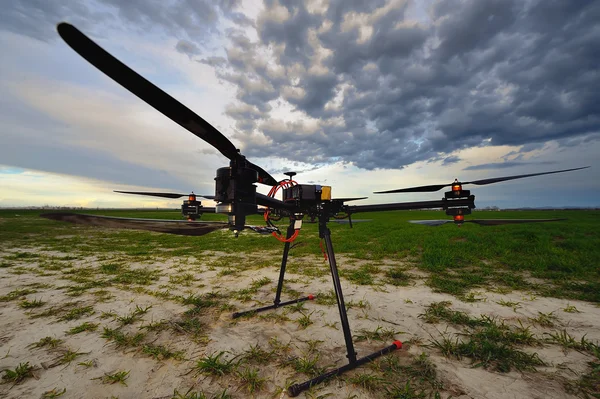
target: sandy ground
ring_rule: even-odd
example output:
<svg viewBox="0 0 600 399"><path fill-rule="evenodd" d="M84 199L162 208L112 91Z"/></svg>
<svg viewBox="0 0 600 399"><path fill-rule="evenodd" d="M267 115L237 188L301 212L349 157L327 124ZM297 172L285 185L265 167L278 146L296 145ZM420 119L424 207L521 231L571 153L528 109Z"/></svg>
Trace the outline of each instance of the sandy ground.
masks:
<svg viewBox="0 0 600 399"><path fill-rule="evenodd" d="M311 342L319 341L320 365L341 367L345 362L345 346L336 306L307 302L305 308L314 323L303 329L296 321L302 314L287 312L288 321L254 318L233 320L231 312L272 302L278 275L278 255L272 257L274 265L256 270L244 270L235 275L217 276L221 269L205 266L225 254L207 253L204 259L175 258L129 265L161 270L163 275L146 290L163 290L169 287L169 278L185 271L192 273L196 279L191 285L179 287L179 294L235 291L247 288L258 279L266 276L272 282L260 288L251 301L227 300L233 310L203 315L203 321L207 324L206 337L197 341L173 329L149 333L147 340L185 352L186 360L156 360L133 348L120 348L100 336L104 325L115 329L119 324L115 319L103 318L103 311L126 316L138 307L152 307L137 322L123 327L124 332L138 332L141 326L160 321L174 323L190 306L127 288L108 288L112 298L101 302L91 291L76 297L67 296L65 288L74 284L58 272L34 273L39 264L35 258L15 261L23 270L15 275L14 266L0 269L0 297L14 290L37 284L37 292L12 301L0 302L0 370L13 369L20 363L27 362L36 367L34 377L17 384L0 384L0 398L41 398L47 391L63 392L63 398L171 398L175 389L182 393L192 389L216 394L226 388L233 397L279 398L288 396L282 389L292 381L301 382L307 377L289 368L272 363L258 367L267 384L259 393L250 396L238 378L231 376L217 377L195 374L189 371L198 359L223 350L228 357L242 353L252 344L267 348L269 342L289 343L290 356L303 356ZM433 292L419 280L411 287L377 286L358 286L342 280L346 303L363 303L364 308L354 307L348 311L350 324L354 334L363 329L372 331L379 327L396 331L395 338L409 344L389 355L408 360L426 351L437 368L438 378L443 384L442 397L467 398L574 398L565 391L564 383L587 371L588 355L573 350L566 352L559 346L550 344L526 349L535 352L549 365L534 372L517 372L501 373L472 367L469 359L460 360L444 358L436 349L426 346L432 337L439 337L442 332L459 332L459 328L442 323L429 325L419 316L431 302L452 301L452 308L476 316L482 314L496 316L514 324L520 321L529 324L537 336L564 329L577 339L583 336L592 341L600 341L600 308L586 302L538 297L522 292L503 294L479 291L476 295L484 300L467 304L452 296ZM342 379L337 379L299 397L360 398L379 398L378 393L368 392ZM307 294L327 293L333 289L330 276L312 277L288 273L286 286ZM30 317L53 306L59 306L77 301L77 306L93 306L94 313L73 321L58 321L56 317ZM127 386L119 384L105 384L97 378L119 370L130 370ZM544 328L532 324L528 319L538 316L539 312L552 313L558 317L553 328ZM392 342L362 341L355 344L360 358ZM66 331L86 321L100 324L98 331L67 335ZM65 341L57 349L35 348L30 345L48 336ZM83 353L69 364L55 365L66 348ZM23 298L44 300L46 304L38 309L23 309L18 305ZM98 267L101 261L91 257L72 261L73 267ZM321 267L328 272L328 266L321 257L293 261ZM339 268L355 267L360 263L338 256ZM515 309L496 303L502 300L520 303ZM34 249L13 249L0 254L4 256ZM575 306L580 313L563 312L568 305ZM47 256L63 256L67 254L43 253ZM269 313L286 313L283 308ZM366 366L349 374L368 370ZM41 289L38 284L49 284Z"/></svg>

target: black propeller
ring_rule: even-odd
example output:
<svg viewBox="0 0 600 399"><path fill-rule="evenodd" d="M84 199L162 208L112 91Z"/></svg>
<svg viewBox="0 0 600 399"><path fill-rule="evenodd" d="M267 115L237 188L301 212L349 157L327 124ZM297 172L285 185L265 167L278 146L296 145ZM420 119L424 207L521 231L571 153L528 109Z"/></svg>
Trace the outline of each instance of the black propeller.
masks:
<svg viewBox="0 0 600 399"><path fill-rule="evenodd" d="M277 184L276 180L269 174L261 168L245 160L232 143L221 133L206 121L178 101L131 69L99 46L84 34L72 25L62 22L57 27L58 33L69 46L81 56L101 71L128 90L169 118L195 135L213 146L229 159L246 163L248 167L257 171L259 175L259 182L272 186Z"/></svg>
<svg viewBox="0 0 600 399"><path fill-rule="evenodd" d="M350 224L355 223L370 222L373 220L371 219L351 219L353 220L345 219L334 219L330 221L341 224Z"/></svg>
<svg viewBox="0 0 600 399"><path fill-rule="evenodd" d="M343 202L347 202L366 199L369 197L349 197L347 198L337 198L330 200L332 201Z"/></svg>
<svg viewBox="0 0 600 399"><path fill-rule="evenodd" d="M541 222L547 222L562 221L567 219L561 219L481 219L465 220L460 223L475 223L481 225L488 226L510 224L530 223ZM448 223L455 223L454 220L449 220L408 220L409 223L419 224L433 226L437 226L442 225Z"/></svg>
<svg viewBox="0 0 600 399"><path fill-rule="evenodd" d="M114 190L114 192L121 193L139 195L153 196L157 197L170 198L174 199L189 196L189 194L169 193L147 192L142 192L124 191ZM212 195L204 195L194 194L195 196L204 198L209 199L213 199L216 197Z"/></svg>
<svg viewBox="0 0 600 399"><path fill-rule="evenodd" d="M457 182L462 185L468 184L483 185L528 177L544 175L579 170L589 168L589 166L583 167L562 170L538 173L518 175L494 178L485 179L466 182ZM434 192L446 187L452 186L452 185L457 183L451 183L449 184L431 185L392 190L376 192L376 194L389 193L423 192Z"/></svg>
<svg viewBox="0 0 600 399"><path fill-rule="evenodd" d="M40 216L48 219L86 225L90 225L109 228L142 230L158 232L180 235L197 236L201 236L216 230L228 228L228 223L224 222L218 222L194 221L154 219L143 219L116 217L69 213L58 212L41 214Z"/></svg>

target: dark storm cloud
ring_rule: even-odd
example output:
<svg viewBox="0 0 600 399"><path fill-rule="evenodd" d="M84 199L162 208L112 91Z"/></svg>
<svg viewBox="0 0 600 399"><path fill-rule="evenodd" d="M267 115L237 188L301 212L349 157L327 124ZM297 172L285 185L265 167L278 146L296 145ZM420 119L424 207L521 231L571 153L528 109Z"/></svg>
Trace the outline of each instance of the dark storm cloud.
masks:
<svg viewBox="0 0 600 399"><path fill-rule="evenodd" d="M50 1L40 0L2 2L0 16L0 29L32 37L44 41L56 40L55 25L63 20L74 24L85 31L101 36L107 25L119 29L130 29L141 32L162 34L199 43L204 43L208 32L214 32L221 15L235 20L241 25L248 25L250 21L235 10L240 2L227 0L216 1L210 0L178 0L156 1L134 0L98 0L86 2L78 0Z"/></svg>
<svg viewBox="0 0 600 399"><path fill-rule="evenodd" d="M463 148L491 145L526 145L518 154L532 151L552 139L566 146L598 135L600 123L600 77L598 73L600 33L600 3L592 1L442 0L435 2L430 11L431 20L418 23L407 19L409 2L390 7L385 2L332 1L323 13L309 11L301 1L266 1L266 9L256 20L257 41L252 41L239 32L231 36L225 62L214 59L203 60L217 68L218 77L235 85L240 103L257 107L263 116L232 115L243 128L236 137L245 139L244 154L251 156L265 154L252 139L253 128L268 137L279 153L298 161L330 162L342 160L366 169L396 168L427 159L454 159L448 154ZM284 101L302 114L316 119L317 125L272 123L271 104Z"/></svg>

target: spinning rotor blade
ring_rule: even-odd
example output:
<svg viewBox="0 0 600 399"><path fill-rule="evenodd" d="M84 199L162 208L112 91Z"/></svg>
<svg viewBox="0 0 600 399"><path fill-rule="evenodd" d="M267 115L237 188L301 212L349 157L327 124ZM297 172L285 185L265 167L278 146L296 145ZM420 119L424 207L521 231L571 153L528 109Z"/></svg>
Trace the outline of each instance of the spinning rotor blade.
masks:
<svg viewBox="0 0 600 399"><path fill-rule="evenodd" d="M142 230L166 233L179 235L198 236L204 235L216 230L227 228L228 224L224 222L193 222L181 220L143 219L116 217L102 216L83 214L67 213L49 213L41 214L40 216L48 219L109 228Z"/></svg>
<svg viewBox="0 0 600 399"><path fill-rule="evenodd" d="M233 144L224 135L202 118L159 88L128 67L116 58L107 52L75 27L63 22L57 26L58 33L69 46L81 56L102 72L163 114L201 139L212 145L226 157L231 160L238 160L242 158ZM260 167L248 162L248 166L258 171L262 183L272 185L278 184L276 180Z"/></svg>
<svg viewBox="0 0 600 399"><path fill-rule="evenodd" d="M331 200L331 201L346 202L354 201L359 200L367 199L369 197L349 197L347 198L336 198Z"/></svg>
<svg viewBox="0 0 600 399"><path fill-rule="evenodd" d="M371 222L373 220L371 219L352 219L351 221L347 219L332 219L329 221L343 224L367 222Z"/></svg>
<svg viewBox="0 0 600 399"><path fill-rule="evenodd" d="M510 224L532 223L539 222L550 222L567 220L563 218L561 219L555 219L483 219L479 220L475 219L471 220L466 220L462 223L474 223L486 226ZM409 223L425 225L433 226L437 226L442 225L448 223L454 223L454 220L408 220Z"/></svg>
<svg viewBox="0 0 600 399"><path fill-rule="evenodd" d="M114 192L121 193L139 195L153 196L157 197L170 198L174 199L184 197L189 195L190 194L168 193L143 192L122 191L114 190ZM208 199L214 199L215 197L211 195L206 195L194 194L198 197L200 197Z"/></svg>
<svg viewBox="0 0 600 399"><path fill-rule="evenodd" d="M559 173L578 170L589 168L589 166L583 167L562 170L529 174L518 175L494 178L477 180L468 182L459 182L463 185L466 184L485 185L504 181L536 176ZM376 194L387 193L421 192L434 192L446 187L452 186L453 182L449 184L433 185L414 187L409 188L375 192Z"/></svg>
<svg viewBox="0 0 600 399"><path fill-rule="evenodd" d="M468 222L475 223L481 225L493 225L516 224L525 223L546 222L563 221L567 219L561 218L557 218L553 219L495 219L469 220L464 222Z"/></svg>
<svg viewBox="0 0 600 399"><path fill-rule="evenodd" d="M449 220L445 219L447 220L410 220L408 221L409 223L425 225L433 226L437 226L442 225L448 223L454 223L454 221L453 220Z"/></svg>
<svg viewBox="0 0 600 399"><path fill-rule="evenodd" d="M463 184L467 184L484 185L510 180L518 179L528 177L543 175L559 173L570 171L580 170L582 169L589 168L589 166L585 166L587 167L582 167L563 170L554 171L538 173L530 174L518 175L502 177L478 180L469 182L461 183Z"/></svg>

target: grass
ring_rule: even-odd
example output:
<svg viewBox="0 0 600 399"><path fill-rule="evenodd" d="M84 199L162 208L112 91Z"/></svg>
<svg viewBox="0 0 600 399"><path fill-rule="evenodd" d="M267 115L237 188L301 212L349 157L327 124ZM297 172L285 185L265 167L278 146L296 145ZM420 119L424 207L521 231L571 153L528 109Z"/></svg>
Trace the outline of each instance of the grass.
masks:
<svg viewBox="0 0 600 399"><path fill-rule="evenodd" d="M64 389L62 391L57 388L54 388L53 390L47 391L42 394L42 398L45 399L52 399L60 397L66 393L66 388L62 388Z"/></svg>
<svg viewBox="0 0 600 399"><path fill-rule="evenodd" d="M8 369L4 370L4 374L2 377L3 383L10 383L17 384L28 378L33 377L33 373L34 369L28 362L20 363L14 370Z"/></svg>
<svg viewBox="0 0 600 399"><path fill-rule="evenodd" d="M142 353L146 354L158 360L174 359L175 360L184 360L184 351L173 351L165 346L161 345L155 345L150 343L142 345Z"/></svg>
<svg viewBox="0 0 600 399"><path fill-rule="evenodd" d="M193 369L198 374L206 374L210 375L221 376L232 373L239 363L235 357L228 359L223 358L226 352L222 351L221 352L212 354L206 357L199 359Z"/></svg>
<svg viewBox="0 0 600 399"><path fill-rule="evenodd" d="M68 335L73 335L78 334L82 332L91 332L96 331L99 325L98 323L85 322L81 324L70 329L65 333Z"/></svg>
<svg viewBox="0 0 600 399"><path fill-rule="evenodd" d="M184 353L166 345L163 337L173 332L203 349L208 342L216 321L240 301L253 300L275 289L272 279L254 276L255 269L279 267L281 244L272 238L244 231L236 240L226 233L216 232L199 238L125 230L105 230L50 221L38 217L39 211L19 211L19 218L10 211L0 210L0 245L11 250L0 253L0 270L8 276L15 273L32 275L44 283L51 279L66 295L81 297L82 302L54 305L41 286L15 286L3 291L0 300L28 310L24 313L32 317L52 317L59 322L69 322L93 315L95 304L121 292L152 295L165 301L178 302L188 308L172 319L138 325L148 310L138 306L127 314L122 308L96 315L96 319L109 319L105 327L90 321L63 328L68 336L93 331L115 345L157 359L184 360ZM336 254L344 254L338 266L344 284L364 286L360 290L378 289L390 292L404 286L426 283L435 291L450 294L464 302L486 301L481 292L492 290L502 294L519 289L534 298L546 296L600 303L600 211L477 212L476 218L543 218L566 217L569 221L558 223L487 227L467 224L458 229L453 224L433 228L405 223L410 219L444 218L440 211L374 213L367 216L374 222L355 225L353 229L332 223L330 227ZM543 364L531 348L543 344L581 351L593 357L586 372L570 388L578 394L598 391L598 358L594 344L584 337L572 337L566 330L554 329L569 325L568 318L586 307L567 305L551 313L540 313L522 322L544 329L543 339L534 335L530 327L512 324L484 315L475 317L453 308L448 301L428 305L421 316L423 322L451 324L460 334L440 334L428 342L430 350L452 358L469 359L473 365L497 371L532 370ZM283 364L298 379L318 374L325 368L315 344L301 350L286 341L269 340L269 346L249 345L240 354L214 353L188 363L199 374L218 376L228 375L247 397L262 390L263 368L271 364ZM347 381L359 390L371 391L386 397L434 397L442 387L426 354L402 358L389 354L347 376ZM292 298L304 295L302 286L313 280L330 281L329 268L320 255L316 225L305 223L299 239L302 245L294 245L287 270L300 276L293 282L285 280L284 295ZM274 324L291 323L305 329L318 320L312 313L315 303L303 303L280 312L259 313L251 323ZM214 282L201 279L206 270L230 282L236 274L253 280L236 292L228 291L226 285L204 292ZM396 331L379 327L353 330L355 341L393 340ZM85 211L127 217L179 218L178 211L113 211ZM366 300L353 299L345 304L368 318L371 308ZM316 292L316 304L336 308L333 291ZM63 348L59 339L47 337L31 345L47 349ZM504 300L492 303L516 310L527 307L527 298L519 302ZM159 269L152 264L173 257L179 259L170 270ZM211 398L217 395L188 391L176 397ZM223 215L205 215L202 220L224 220ZM260 217L248 217L248 224L261 224ZM91 255L98 259L95 267L86 261ZM69 256L48 255L46 251L65 253ZM339 321L325 324L339 330ZM319 262L307 262L301 257L314 257ZM31 294L49 301L45 305ZM217 251L225 256L210 256ZM318 388L311 397L319 397ZM418 341L419 348L429 348ZM310 334L311 328L299 332Z"/></svg>
<svg viewBox="0 0 600 399"><path fill-rule="evenodd" d="M145 334L143 333L130 334L124 333L118 329L112 329L104 326L101 337L109 341L114 342L117 348L122 347L135 347L139 346L145 337Z"/></svg>
<svg viewBox="0 0 600 399"><path fill-rule="evenodd" d="M556 322L558 321L558 317L557 317L553 314L554 312L545 313L541 312L538 311L538 316L531 318L529 318L529 321L542 327L554 327Z"/></svg>
<svg viewBox="0 0 600 399"><path fill-rule="evenodd" d="M3 296L0 296L0 302L7 302L15 300L30 294L36 293L37 291L33 289L16 289Z"/></svg>
<svg viewBox="0 0 600 399"><path fill-rule="evenodd" d="M362 372L364 373L359 373L349 378L348 377L348 381L354 385L358 386L362 388L367 391L374 392L378 390L382 386L385 381L382 377L371 373L366 373Z"/></svg>
<svg viewBox="0 0 600 399"><path fill-rule="evenodd" d="M330 226L336 251L360 259L375 261L387 258L404 260L409 259L414 266L424 272L434 273L428 282L434 289L460 296L471 290L498 285L508 289L527 289L540 295L600 302L600 276L594 266L600 263L600 211L529 211L477 212L476 218L568 218L563 222L557 223L485 227L466 224L459 229L452 225L435 227L407 224L408 219L444 217L434 210L419 212L383 212L366 215L373 222L360 224L349 230L348 226L334 224ZM140 258L162 255L165 249L175 256L194 256L199 259L205 251L252 252L258 247L266 251L280 251L279 242L253 233L243 232L238 239L222 239L222 234L209 234L200 240L190 237L123 230L109 231L51 221L37 217L39 211L20 211L17 218L11 210L0 210L3 228L0 234L0 241L17 248L25 248L34 243L44 245L50 250L73 253L73 257L114 252ZM120 262L109 261L101 269L110 279L109 284L144 285L157 281L162 272L146 268L132 270ZM98 211L90 210L85 212L119 216L159 218L180 218L177 211ZM352 271L340 269L347 278L358 284L372 284L377 281L378 272L362 266ZM384 280L392 284L406 284L410 279L406 270L385 271ZM11 268L18 266L19 262L37 261L38 256L29 252L21 251L10 255ZM305 256L318 252L318 245L304 245L294 247L294 255ZM316 239L316 224L304 224L301 235L304 240ZM212 267L221 268L236 264L237 256L230 256L231 260L226 260ZM521 273L549 282L543 286L527 281ZM222 215L206 215L202 220L223 220ZM248 217L249 223L261 224L260 217ZM250 262L241 262L243 269L255 266ZM70 235L68 246L59 236Z"/></svg>
<svg viewBox="0 0 600 399"><path fill-rule="evenodd" d="M253 345L250 345L249 348L244 351L242 355L242 360L249 363L262 364L267 364L274 359L275 355L275 351L271 350L269 351L261 347L257 344Z"/></svg>
<svg viewBox="0 0 600 399"><path fill-rule="evenodd" d="M113 384L118 383L122 385L127 386L126 381L129 377L130 371L119 371L112 373L113 374L108 373L101 377L93 378L95 379L99 379L105 384Z"/></svg>
<svg viewBox="0 0 600 399"><path fill-rule="evenodd" d="M571 336L565 329L552 333L548 333L544 334L547 335L546 342L555 343L560 345L566 350L571 349L576 350L582 352L587 352L591 354L596 354L600 350L600 346L586 339L585 335L578 340Z"/></svg>
<svg viewBox="0 0 600 399"><path fill-rule="evenodd" d="M201 392L194 392L191 387L186 393L180 393L176 388L171 399L232 399L231 395L228 394L226 388L218 394L212 395Z"/></svg>
<svg viewBox="0 0 600 399"><path fill-rule="evenodd" d="M249 368L248 367L241 370L242 371L237 371L236 374L240 381L242 386L244 387L248 394L252 395L257 392L261 391L265 387L267 379L260 377L259 369Z"/></svg>
<svg viewBox="0 0 600 399"><path fill-rule="evenodd" d="M369 367L374 373L373 377L369 376L360 378L359 382L367 381L367 390L375 390L386 394L382 397L391 398L440 398L439 391L443 388L443 384L438 380L436 368L426 353L422 352L421 354L408 357L402 356L388 356L380 358L369 364ZM383 379L385 383L379 384L375 377L379 377Z"/></svg>
<svg viewBox="0 0 600 399"><path fill-rule="evenodd" d="M472 359L473 367L481 367L502 372L507 372L513 369L535 371L537 366L546 365L536 353L525 352L521 348L525 346L536 346L540 344L539 339L531 332L530 328L521 324L517 326L508 324L495 318L484 315L474 318L465 313L449 309L450 302L439 302L430 304L421 316L427 323L436 323L443 321L459 326L465 326L466 332L457 335L441 334L440 338L431 338L431 346L439 350L445 357L453 357L460 360L465 357Z"/></svg>
<svg viewBox="0 0 600 399"><path fill-rule="evenodd" d="M93 306L84 306L80 307L75 307L69 310L65 311L60 310L61 314L58 318L59 321L70 321L79 319L85 316L88 316L94 313Z"/></svg>
<svg viewBox="0 0 600 399"><path fill-rule="evenodd" d="M36 348L43 348L45 347L53 349L56 348L63 343L63 340L47 336L32 344L29 345Z"/></svg>
<svg viewBox="0 0 600 399"><path fill-rule="evenodd" d="M320 361L320 355L317 353L307 353L302 356L297 356L287 359L283 364L291 367L297 372L302 373L312 378L317 376L321 374L325 371L325 368L319 365Z"/></svg>
<svg viewBox="0 0 600 399"><path fill-rule="evenodd" d="M143 308L136 304L136 308L131 312L126 315L122 316L117 316L116 319L122 326L132 324L137 321L141 319L141 316L147 313L148 311L152 306L151 305Z"/></svg>
<svg viewBox="0 0 600 399"><path fill-rule="evenodd" d="M306 313L300 311L301 315L296 321L298 324L302 329L306 329L309 325L313 324L311 317L314 312Z"/></svg>
<svg viewBox="0 0 600 399"><path fill-rule="evenodd" d="M19 306L24 309L28 309L41 307L45 305L46 302L43 301L39 299L35 299L31 301L27 300L24 300L19 303Z"/></svg>
<svg viewBox="0 0 600 399"><path fill-rule="evenodd" d="M61 356L57 359L57 363L60 364L64 364L68 365L72 362L77 358L82 355L88 354L89 353L79 352L73 351L69 349L67 349L63 351Z"/></svg>
<svg viewBox="0 0 600 399"><path fill-rule="evenodd" d="M357 342L364 341L393 341L396 334L400 333L399 332L389 329L384 328L378 325L374 330L361 329L356 332L354 336Z"/></svg>

